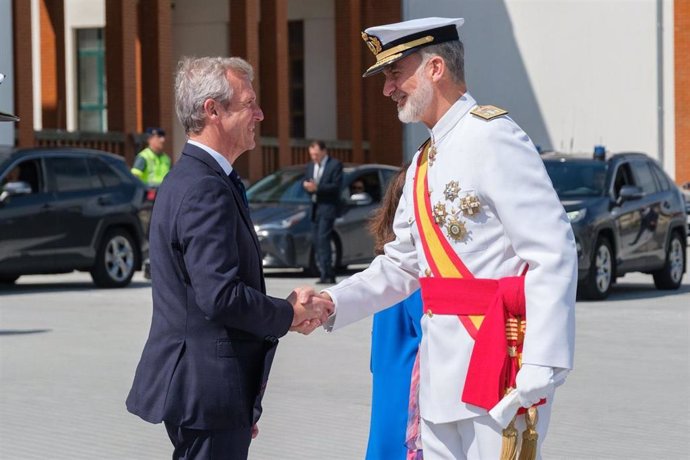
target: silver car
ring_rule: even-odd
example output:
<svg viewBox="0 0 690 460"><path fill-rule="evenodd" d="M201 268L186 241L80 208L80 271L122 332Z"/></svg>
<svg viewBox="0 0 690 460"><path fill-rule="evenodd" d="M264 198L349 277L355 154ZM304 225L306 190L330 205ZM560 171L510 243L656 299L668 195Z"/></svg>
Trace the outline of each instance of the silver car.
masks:
<svg viewBox="0 0 690 460"><path fill-rule="evenodd" d="M253 184L247 191L253 223L261 245L264 268L303 268L307 273L318 274L313 252L310 213L312 204L309 196L302 186L306 165L300 165L279 170ZM391 166L375 164L347 165L343 168L342 209L341 216L336 219L331 247L333 254L332 260L336 269L352 264L367 263L373 259L373 239L367 229L367 223L373 212L379 205L390 180L399 168Z"/></svg>

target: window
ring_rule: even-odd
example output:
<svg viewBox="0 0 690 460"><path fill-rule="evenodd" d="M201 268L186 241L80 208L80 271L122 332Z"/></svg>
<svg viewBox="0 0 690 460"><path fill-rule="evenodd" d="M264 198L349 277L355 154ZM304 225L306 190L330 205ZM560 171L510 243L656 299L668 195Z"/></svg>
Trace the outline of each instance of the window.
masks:
<svg viewBox="0 0 690 460"><path fill-rule="evenodd" d="M304 52L304 23L301 21L288 21L289 61L289 83L290 105L290 122L291 136L294 138L304 138L305 134L305 102Z"/></svg>
<svg viewBox="0 0 690 460"><path fill-rule="evenodd" d="M350 185L360 181L365 189L363 191L371 196L373 202L380 202L382 195L382 189L378 171L369 171L352 178ZM347 188L345 194L350 190ZM349 198L348 194L347 198Z"/></svg>
<svg viewBox="0 0 690 460"><path fill-rule="evenodd" d="M87 166L85 158L69 157L56 158L47 158L46 163L50 187L51 191L64 192L84 190L100 187L98 178L90 175Z"/></svg>
<svg viewBox="0 0 690 460"><path fill-rule="evenodd" d="M645 194L650 194L658 192L656 183L648 164L648 162L644 161L636 161L632 163L633 171L637 185L642 188L642 189Z"/></svg>
<svg viewBox="0 0 690 460"><path fill-rule="evenodd" d="M29 160L23 161L10 169L7 173L0 181L0 185L3 185L9 182L14 182L19 181L28 183L31 187L33 193L39 193L41 185L40 160L34 159L36 160Z"/></svg>
<svg viewBox="0 0 690 460"><path fill-rule="evenodd" d="M107 113L105 67L104 32L103 28L76 29L78 88L78 115L79 131L101 132L107 131Z"/></svg>
<svg viewBox="0 0 690 460"><path fill-rule="evenodd" d="M669 181L667 176L656 164L651 164L651 168L653 173L657 180L660 190L666 191L670 189Z"/></svg>
<svg viewBox="0 0 690 460"><path fill-rule="evenodd" d="M95 158L90 158L88 161L89 165L89 169L92 176L100 178L100 181L104 187L111 187L119 185L121 181L117 173L102 160Z"/></svg>
<svg viewBox="0 0 690 460"><path fill-rule="evenodd" d="M624 163L617 168L616 177L614 183L614 195L617 199L619 197L621 188L626 185L635 185L630 168L630 164Z"/></svg>

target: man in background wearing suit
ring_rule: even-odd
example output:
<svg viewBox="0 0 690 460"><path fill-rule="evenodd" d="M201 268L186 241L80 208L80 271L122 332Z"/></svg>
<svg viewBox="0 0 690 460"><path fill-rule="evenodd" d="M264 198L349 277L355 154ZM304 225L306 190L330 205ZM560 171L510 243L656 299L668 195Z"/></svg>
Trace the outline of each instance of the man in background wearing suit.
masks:
<svg viewBox="0 0 690 460"><path fill-rule="evenodd" d="M336 159L329 156L324 141L314 140L309 144L309 154L312 160L307 166L303 186L306 191L311 195L312 203L313 240L314 256L320 271L320 277L319 284L332 284L336 283L330 244L332 237L334 222L340 210L340 195L342 184L342 163Z"/></svg>
<svg viewBox="0 0 690 460"><path fill-rule="evenodd" d="M300 325L324 321L332 307L326 304L304 306L300 290L295 291L285 300L266 295L260 247L251 222L243 186L232 164L242 153L255 147L255 124L264 118L252 86L253 68L241 58L185 58L180 62L176 79L176 111L188 137L180 159L160 187L152 215L150 240L153 310L151 327L127 402L127 409L150 423L164 422L174 448L173 459L246 459L251 438L257 434L256 424L261 412L261 401L278 341L289 329L300 330Z"/></svg>

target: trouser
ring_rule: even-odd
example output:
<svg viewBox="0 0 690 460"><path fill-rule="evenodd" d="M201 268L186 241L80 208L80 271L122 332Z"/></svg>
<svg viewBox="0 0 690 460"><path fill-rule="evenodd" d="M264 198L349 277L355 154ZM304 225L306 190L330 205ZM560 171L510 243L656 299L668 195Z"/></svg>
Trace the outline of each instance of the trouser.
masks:
<svg viewBox="0 0 690 460"><path fill-rule="evenodd" d="M484 415L467 419L445 423L435 424L421 418L421 435L424 460L496 460L500 458L502 443L502 428L488 415ZM537 460L541 460L541 446L546 436L551 412L552 396L547 403L538 407L538 420L537 424L538 442ZM522 434L526 427L524 415L519 415L515 425L518 432L518 442L521 443Z"/></svg>
<svg viewBox="0 0 690 460"><path fill-rule="evenodd" d="M185 428L165 422L165 426L169 437L174 447L172 460L247 460L248 450L251 440L251 427L240 428L225 430L202 430Z"/></svg>
<svg viewBox="0 0 690 460"><path fill-rule="evenodd" d="M335 217L325 216L319 216L317 208L317 216L313 223L313 237L315 253L315 259L320 270L320 276L322 280L325 279L333 278L335 275L332 265L331 242Z"/></svg>

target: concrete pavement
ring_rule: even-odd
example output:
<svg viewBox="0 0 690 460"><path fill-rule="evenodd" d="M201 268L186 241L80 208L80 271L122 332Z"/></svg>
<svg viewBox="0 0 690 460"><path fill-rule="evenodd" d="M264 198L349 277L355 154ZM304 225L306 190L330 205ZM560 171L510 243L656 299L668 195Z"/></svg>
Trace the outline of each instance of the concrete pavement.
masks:
<svg viewBox="0 0 690 460"><path fill-rule="evenodd" d="M87 274L22 277L14 287L0 291L0 459L170 459L171 449L162 425L151 425L127 413L123 404L150 324L150 284L138 276L130 288L118 290L95 290ZM620 280L609 301L577 303L576 369L557 394L550 432L543 451L545 459L686 459L690 448L690 396L687 390L690 379L690 284L687 280L679 292L656 292L649 276L631 274ZM361 459L366 449L370 403L369 351L371 323L368 319L329 336L320 330L308 337L290 334L281 341L269 383L259 437L252 445L249 457L254 460L291 459ZM268 276L269 293L285 297L294 285L311 284L315 279L283 274Z"/></svg>

